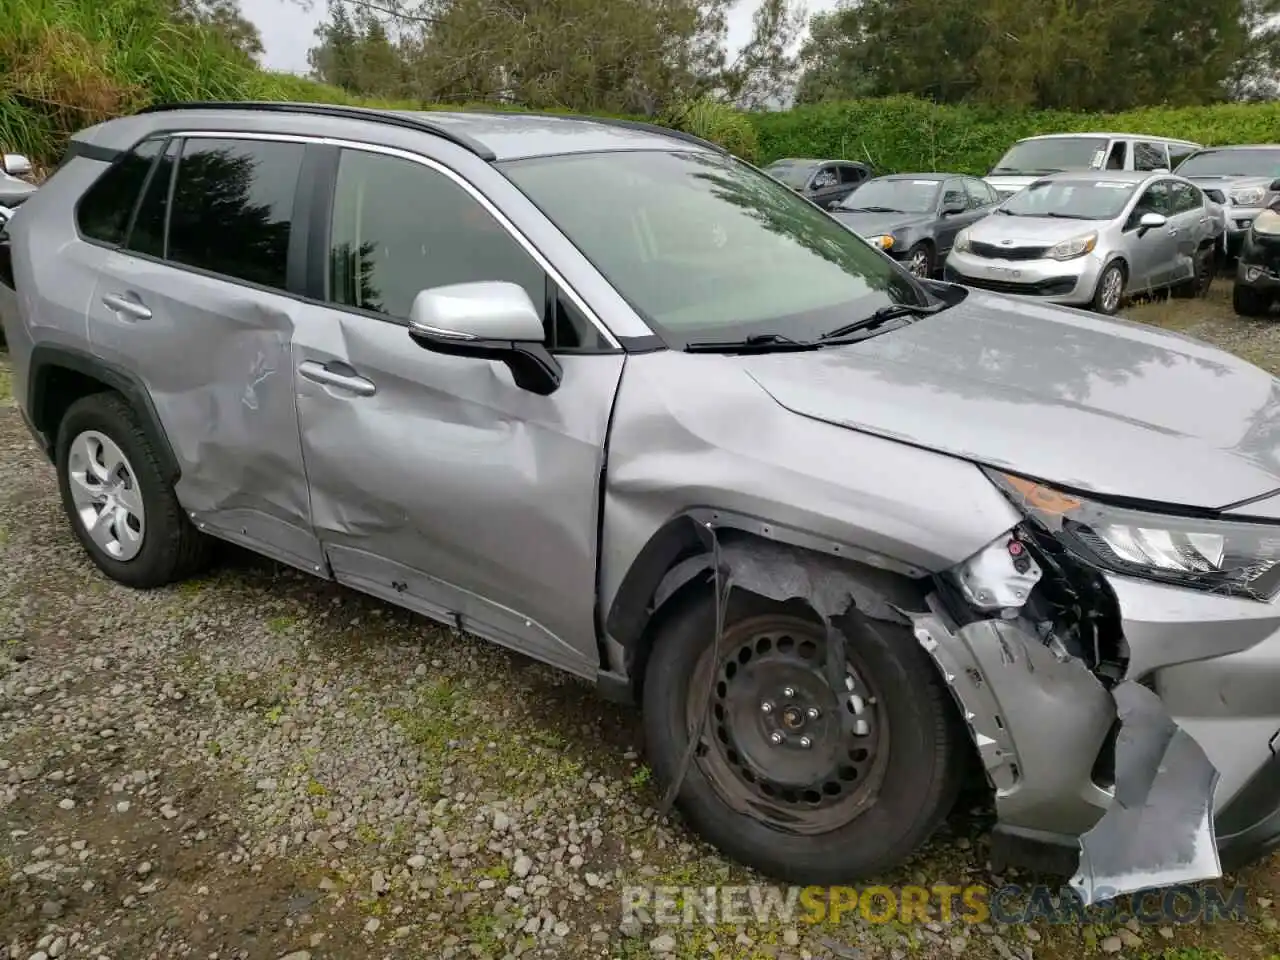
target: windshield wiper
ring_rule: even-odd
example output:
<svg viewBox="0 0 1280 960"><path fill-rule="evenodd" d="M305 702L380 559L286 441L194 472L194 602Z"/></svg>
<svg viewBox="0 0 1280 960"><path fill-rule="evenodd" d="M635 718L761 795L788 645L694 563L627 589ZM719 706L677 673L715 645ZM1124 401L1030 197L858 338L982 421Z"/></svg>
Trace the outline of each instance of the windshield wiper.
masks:
<svg viewBox="0 0 1280 960"><path fill-rule="evenodd" d="M1046 218L1067 219L1077 220L1094 219L1094 218L1058 212L1048 212L1038 215Z"/></svg>
<svg viewBox="0 0 1280 960"><path fill-rule="evenodd" d="M697 341L688 343L684 348L685 352L702 353L757 352L814 350L818 347L816 343L795 340L780 334L772 333L761 333L751 335L739 340L713 341Z"/></svg>
<svg viewBox="0 0 1280 960"><path fill-rule="evenodd" d="M865 207L852 207L840 208L852 212L892 213L900 213L905 212L898 209L882 206L867 206Z"/></svg>
<svg viewBox="0 0 1280 960"><path fill-rule="evenodd" d="M934 314L946 308L947 304L925 304L893 303L880 308L866 317L822 334L818 341L825 343L857 333L873 329L891 320L909 316L916 317Z"/></svg>

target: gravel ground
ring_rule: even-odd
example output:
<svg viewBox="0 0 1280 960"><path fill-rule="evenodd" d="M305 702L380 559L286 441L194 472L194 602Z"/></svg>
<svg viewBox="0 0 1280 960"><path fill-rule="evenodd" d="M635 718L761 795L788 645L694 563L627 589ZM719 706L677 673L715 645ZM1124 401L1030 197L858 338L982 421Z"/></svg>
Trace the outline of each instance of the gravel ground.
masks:
<svg viewBox="0 0 1280 960"><path fill-rule="evenodd" d="M656 793L639 756L637 714L604 703L584 684L391 607L229 549L207 579L160 591L137 593L106 581L86 560L63 520L52 472L26 436L9 396L7 363L0 353L0 960L42 960L63 957L319 960L323 958L576 957L965 957L1028 960L1094 953L1186 960L1280 955L1271 901L1280 899L1280 859L1264 863L1235 880L1249 885L1250 922L1133 929L1097 924L999 928L936 920L926 925L872 924L851 915L834 927L799 927L780 922L665 929L619 925L623 885L751 883L751 875L722 861L676 822L658 822ZM1280 369L1280 331L1269 323L1236 320L1221 285L1207 301L1141 305L1131 315L1219 343L1275 371ZM922 855L884 883L1027 883L1028 876L993 877L986 864L985 814L962 809Z"/></svg>

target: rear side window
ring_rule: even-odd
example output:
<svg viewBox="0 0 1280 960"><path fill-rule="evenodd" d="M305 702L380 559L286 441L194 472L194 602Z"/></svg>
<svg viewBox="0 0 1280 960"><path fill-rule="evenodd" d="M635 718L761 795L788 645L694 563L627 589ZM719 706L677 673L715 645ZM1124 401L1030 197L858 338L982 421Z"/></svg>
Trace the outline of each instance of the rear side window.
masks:
<svg viewBox="0 0 1280 960"><path fill-rule="evenodd" d="M163 139L147 140L125 155L103 173L81 198L77 210L77 220L80 232L86 238L117 246L124 241L130 218L153 162L163 145Z"/></svg>
<svg viewBox="0 0 1280 960"><path fill-rule="evenodd" d="M158 161L148 182L127 240L127 249L159 258L165 257L165 233L168 207L172 186L172 179L179 147L179 141L171 141L163 156Z"/></svg>
<svg viewBox="0 0 1280 960"><path fill-rule="evenodd" d="M1134 169L1138 171L1152 171L1168 168L1168 163L1164 144L1160 143L1140 141L1134 143Z"/></svg>
<svg viewBox="0 0 1280 960"><path fill-rule="evenodd" d="M291 224L305 146L301 144L269 141L199 138L185 141L178 163L169 214L167 260L265 286L285 289Z"/></svg>

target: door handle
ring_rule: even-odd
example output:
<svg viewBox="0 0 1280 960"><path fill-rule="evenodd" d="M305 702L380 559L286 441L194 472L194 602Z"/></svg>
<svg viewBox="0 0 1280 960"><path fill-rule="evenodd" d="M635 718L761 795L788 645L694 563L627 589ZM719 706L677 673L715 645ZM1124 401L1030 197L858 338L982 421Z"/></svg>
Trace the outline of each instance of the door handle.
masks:
<svg viewBox="0 0 1280 960"><path fill-rule="evenodd" d="M333 370L326 365L312 361L303 361L298 368L300 375L314 382L344 390L363 397L371 396L376 393L376 385L371 381L354 373L345 373Z"/></svg>
<svg viewBox="0 0 1280 960"><path fill-rule="evenodd" d="M107 294L102 297L102 303L110 310L128 320L145 320L152 318L152 311L137 299L129 295Z"/></svg>
<svg viewBox="0 0 1280 960"><path fill-rule="evenodd" d="M1177 236L1179 231L1175 228L1168 229L1168 235L1173 236Z"/></svg>

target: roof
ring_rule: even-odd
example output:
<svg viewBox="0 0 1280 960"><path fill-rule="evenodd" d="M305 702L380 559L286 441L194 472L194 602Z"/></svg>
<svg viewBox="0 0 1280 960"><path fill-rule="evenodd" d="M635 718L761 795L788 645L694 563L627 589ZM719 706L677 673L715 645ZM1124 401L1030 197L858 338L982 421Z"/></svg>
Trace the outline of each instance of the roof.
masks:
<svg viewBox="0 0 1280 960"><path fill-rule="evenodd" d="M793 157L786 157L772 161L766 166L771 167L779 165L796 165L800 164L809 165L817 165L831 163L839 163L852 165L866 167L866 163L862 161L842 159L801 158Z"/></svg>
<svg viewBox="0 0 1280 960"><path fill-rule="evenodd" d="M561 154L625 150L669 150L676 147L724 153L721 147L686 133L643 122L606 118L523 112L474 111L407 111L308 103L253 101L237 102L197 102L154 105L139 112L144 115L212 112L224 117L237 113L274 123L280 115L324 117L328 121L374 122L401 129L409 128L447 139L488 160L504 160Z"/></svg>
<svg viewBox="0 0 1280 960"><path fill-rule="evenodd" d="M950 178L980 179L972 175L950 172L909 172L905 173L884 174L873 179L880 180L900 180L917 179L942 180Z"/></svg>
<svg viewBox="0 0 1280 960"><path fill-rule="evenodd" d="M1200 146L1194 142L1184 139L1143 133L1123 132L1102 132L1081 131L1075 132L1052 133L1023 138L1018 141L1037 140L1061 138L1077 138L1084 137L1114 139L1122 139L1139 138L1147 140L1185 144L1191 146Z"/></svg>

